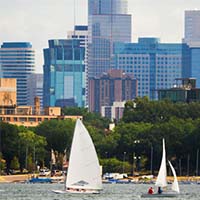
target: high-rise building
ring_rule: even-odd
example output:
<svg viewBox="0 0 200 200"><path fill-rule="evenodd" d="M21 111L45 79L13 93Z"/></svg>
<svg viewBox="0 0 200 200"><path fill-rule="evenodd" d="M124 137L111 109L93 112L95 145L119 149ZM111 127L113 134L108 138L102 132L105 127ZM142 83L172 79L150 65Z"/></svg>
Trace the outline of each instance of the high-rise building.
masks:
<svg viewBox="0 0 200 200"><path fill-rule="evenodd" d="M49 48L44 49L44 86L43 101L44 107L53 106L58 106L63 107L68 106L72 106L85 107L85 66L84 62L85 56L85 48L81 46L81 41L76 39L64 39L62 40L49 40Z"/></svg>
<svg viewBox="0 0 200 200"><path fill-rule="evenodd" d="M3 78L15 78L17 81L17 105L27 105L28 101L28 87L27 83L29 75L33 73L34 73L35 69L35 57L34 59L35 53L31 44L27 42L6 42L1 45L0 54L0 76Z"/></svg>
<svg viewBox="0 0 200 200"><path fill-rule="evenodd" d="M137 81L134 77L127 74L125 74L120 70L112 69L114 70L109 70L108 73L104 73L100 76L89 79L89 91L90 89L89 98L89 108L91 112L101 112L102 106L112 106L114 102L121 102L134 99L137 95Z"/></svg>
<svg viewBox="0 0 200 200"><path fill-rule="evenodd" d="M68 31L67 36L68 39L75 39L80 40L80 46L85 48L85 56L84 60L85 68L85 74L86 78L85 79L86 83L85 90L86 101L85 103L87 107L88 103L88 26L84 25L77 25L75 26L73 31Z"/></svg>
<svg viewBox="0 0 200 200"><path fill-rule="evenodd" d="M115 64L117 68L122 70L126 73L133 74L138 81L138 96L142 97L147 96L151 99L157 99L157 89L166 88L172 87L176 78L182 78L182 61L183 57L182 53L184 48L188 48L186 44L160 43L159 38L139 38L138 43L121 43L115 44Z"/></svg>
<svg viewBox="0 0 200 200"><path fill-rule="evenodd" d="M198 88L200 88L200 30L200 10L189 10L185 11L185 35L183 41L183 42L188 44L190 48L190 62L183 70L183 77L186 78L191 77L196 78L196 83Z"/></svg>
<svg viewBox="0 0 200 200"><path fill-rule="evenodd" d="M43 108L43 74L39 74L35 73L29 76L28 83L28 105L32 106L33 108L35 105L35 97L38 97L40 101L40 108Z"/></svg>
<svg viewBox="0 0 200 200"><path fill-rule="evenodd" d="M186 11L185 12L185 31L184 42L192 46L197 45L197 42L199 47L200 45L200 14L200 10L188 10Z"/></svg>
<svg viewBox="0 0 200 200"><path fill-rule="evenodd" d="M84 25L75 25L74 30L70 31L67 32L67 39L76 39L80 40L80 43L82 47L87 48L88 42L88 26Z"/></svg>
<svg viewBox="0 0 200 200"><path fill-rule="evenodd" d="M112 62L113 48L113 42L131 42L131 15L127 14L128 4L128 0L88 0L88 77L90 78L101 75L102 73L106 72L112 68L113 68Z"/></svg>

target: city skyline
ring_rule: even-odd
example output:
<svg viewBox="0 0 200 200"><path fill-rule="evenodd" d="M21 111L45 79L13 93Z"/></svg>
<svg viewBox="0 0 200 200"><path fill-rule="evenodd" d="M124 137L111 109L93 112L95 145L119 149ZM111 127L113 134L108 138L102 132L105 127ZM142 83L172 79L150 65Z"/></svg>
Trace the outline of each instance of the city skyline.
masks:
<svg viewBox="0 0 200 200"><path fill-rule="evenodd" d="M67 31L73 30L74 23L83 25L87 24L87 0L75 0L76 6L75 10L76 16L74 21L74 0L60 0L59 2L54 0L38 0L34 1L26 0L21 0L5 1L1 0L1 7L0 12L1 21L0 30L0 43L7 42L31 42L36 52L36 72L40 73L43 72L43 49L48 46L48 40L53 39L67 39ZM136 42L139 37L159 37L162 42L180 42L184 36L184 11L187 10L200 9L200 0L192 0L185 2L182 0L169 0L166 2L155 0L129 0L128 13L132 15L132 41Z"/></svg>

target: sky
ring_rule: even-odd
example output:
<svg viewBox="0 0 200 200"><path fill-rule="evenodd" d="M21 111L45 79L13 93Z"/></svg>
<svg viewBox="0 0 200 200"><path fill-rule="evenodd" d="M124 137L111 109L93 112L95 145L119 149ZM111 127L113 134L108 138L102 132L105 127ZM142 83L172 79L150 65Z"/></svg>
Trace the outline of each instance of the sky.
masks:
<svg viewBox="0 0 200 200"><path fill-rule="evenodd" d="M48 47L48 39L65 39L67 36L67 31L73 30L74 23L74 9L76 17L75 23L83 25L87 24L87 0L5 0L0 0L0 45L4 42L31 42L36 53L36 72L41 73L43 72L43 49ZM129 12L132 16L132 41L137 42L138 37L159 37L162 42L180 42L184 36L184 11L196 9L200 10L200 0L129 0L128 8ZM76 7L74 8L74 1L76 2Z"/></svg>

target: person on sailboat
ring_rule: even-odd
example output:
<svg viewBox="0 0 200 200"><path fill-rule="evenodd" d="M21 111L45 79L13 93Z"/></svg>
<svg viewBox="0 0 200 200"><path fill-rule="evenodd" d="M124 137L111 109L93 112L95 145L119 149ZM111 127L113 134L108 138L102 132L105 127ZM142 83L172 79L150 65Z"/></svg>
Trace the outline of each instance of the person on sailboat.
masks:
<svg viewBox="0 0 200 200"><path fill-rule="evenodd" d="M148 194L153 194L154 192L153 188L151 186L148 191Z"/></svg>
<svg viewBox="0 0 200 200"><path fill-rule="evenodd" d="M162 194L163 191L162 191L161 187L158 187L158 194Z"/></svg>

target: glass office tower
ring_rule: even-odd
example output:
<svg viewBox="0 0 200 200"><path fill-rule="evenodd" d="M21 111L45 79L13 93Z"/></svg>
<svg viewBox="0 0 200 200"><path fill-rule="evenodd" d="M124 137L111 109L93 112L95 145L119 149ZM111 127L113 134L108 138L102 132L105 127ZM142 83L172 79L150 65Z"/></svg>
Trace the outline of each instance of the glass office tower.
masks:
<svg viewBox="0 0 200 200"><path fill-rule="evenodd" d="M138 96L142 97L147 96L151 99L157 99L157 90L160 89L169 88L173 87L176 78L182 78L182 65L183 57L189 58L186 44L166 43L160 43L160 40L157 38L139 38L138 43L121 43L115 44L115 64L117 68L122 70L128 74L133 74L138 81ZM185 55L183 55L183 51Z"/></svg>
<svg viewBox="0 0 200 200"><path fill-rule="evenodd" d="M28 82L29 75L35 72L35 53L33 49L31 44L27 42L6 42L1 45L0 54L0 68L1 74L0 74L2 78L15 78L17 81L17 105L27 105L28 103L28 85L27 80Z"/></svg>
<svg viewBox="0 0 200 200"><path fill-rule="evenodd" d="M200 26L200 10L186 10L185 13L185 31L184 42L192 46L198 43L199 47L200 45L200 30L199 32Z"/></svg>
<svg viewBox="0 0 200 200"><path fill-rule="evenodd" d="M43 101L44 107L51 106L68 107L72 106L85 107L85 67L84 63L85 49L82 45L80 40L74 39L70 39L64 40L49 40L49 48L44 50L44 61L45 61L43 69L44 71L44 86Z"/></svg>
<svg viewBox="0 0 200 200"><path fill-rule="evenodd" d="M127 0L88 0L88 77L90 78L98 76L112 68L113 68L112 60L113 50L113 46L114 42L131 42L131 15L127 15L127 7L128 5Z"/></svg>
<svg viewBox="0 0 200 200"><path fill-rule="evenodd" d="M183 70L183 76L184 78L188 78L191 77L196 78L196 84L197 88L200 88L200 30L200 10L186 10L185 13L185 34L184 39L183 41L189 45L190 49L190 62Z"/></svg>

